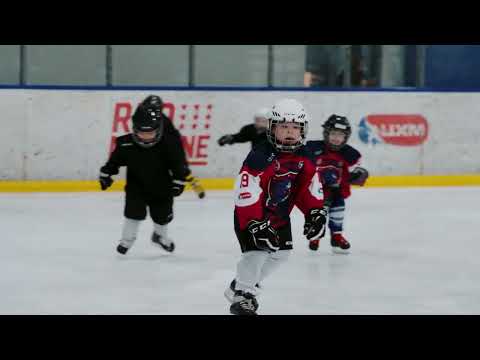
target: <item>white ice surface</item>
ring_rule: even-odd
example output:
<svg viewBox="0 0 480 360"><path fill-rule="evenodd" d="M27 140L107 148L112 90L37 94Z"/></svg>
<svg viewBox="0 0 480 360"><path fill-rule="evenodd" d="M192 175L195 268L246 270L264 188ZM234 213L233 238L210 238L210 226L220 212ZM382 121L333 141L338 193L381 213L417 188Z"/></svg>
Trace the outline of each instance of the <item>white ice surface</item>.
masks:
<svg viewBox="0 0 480 360"><path fill-rule="evenodd" d="M191 191L176 199L175 218L168 230L177 246L175 254L168 254L150 244L151 220L147 219L141 226L139 238L127 256L116 255L115 248L121 232L124 193L51 193L0 194L0 314L228 314L228 305L222 293L233 277L240 250L233 231L233 200L231 191L208 191L206 199L198 200ZM464 188L355 189L347 204L345 227L346 236L353 246L350 255L332 255L328 238L323 239L318 252L310 252L302 235L303 218L297 209L292 213L294 249L288 262L264 282L264 290L259 299L259 314L480 314L480 187Z"/></svg>

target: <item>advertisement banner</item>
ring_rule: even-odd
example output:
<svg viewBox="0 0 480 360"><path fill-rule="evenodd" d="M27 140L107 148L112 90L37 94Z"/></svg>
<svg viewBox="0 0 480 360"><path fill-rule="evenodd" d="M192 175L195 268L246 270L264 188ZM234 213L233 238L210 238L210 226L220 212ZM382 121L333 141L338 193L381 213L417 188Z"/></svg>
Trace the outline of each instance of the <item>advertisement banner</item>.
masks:
<svg viewBox="0 0 480 360"><path fill-rule="evenodd" d="M0 136L0 180L95 180L101 167L114 147L116 138L131 131L131 117L137 105L150 94L157 94L165 103L164 112L180 132L188 161L195 176L209 178L231 178L236 176L250 148L250 143L219 146L217 141L222 135L237 133L243 126L252 123L254 113L260 108L270 106L281 98L295 98L303 104L310 116L308 139L318 140L323 138L323 122L332 114L347 116L352 126L352 134L349 143L362 153L362 162L372 175L460 174L480 172L480 165L478 161L480 130L477 118L480 113L480 93L376 92L227 91L149 91L59 90L0 90L0 105L4 126Z"/></svg>

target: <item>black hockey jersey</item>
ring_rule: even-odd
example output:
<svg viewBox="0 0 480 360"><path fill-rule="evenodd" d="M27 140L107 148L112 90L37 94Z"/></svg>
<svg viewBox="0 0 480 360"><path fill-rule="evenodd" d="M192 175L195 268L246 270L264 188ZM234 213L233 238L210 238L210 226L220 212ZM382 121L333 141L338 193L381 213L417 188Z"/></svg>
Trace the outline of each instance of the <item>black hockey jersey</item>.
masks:
<svg viewBox="0 0 480 360"><path fill-rule="evenodd" d="M139 192L147 196L151 196L168 198L172 196L171 192L172 180L178 180L185 181L186 177L191 173L187 163L185 153L181 141L179 132L166 120L164 129L164 133L160 141L151 148L144 148L136 144L131 133L117 138L115 150L111 154L109 160L100 170L102 174L115 175L119 173L119 168L123 166L127 166L126 183L125 191Z"/></svg>
<svg viewBox="0 0 480 360"><path fill-rule="evenodd" d="M232 143L240 143L251 142L252 149L259 145L259 144L264 143L267 141L266 131L258 131L254 124L250 124L241 128L238 133L232 135L233 139Z"/></svg>

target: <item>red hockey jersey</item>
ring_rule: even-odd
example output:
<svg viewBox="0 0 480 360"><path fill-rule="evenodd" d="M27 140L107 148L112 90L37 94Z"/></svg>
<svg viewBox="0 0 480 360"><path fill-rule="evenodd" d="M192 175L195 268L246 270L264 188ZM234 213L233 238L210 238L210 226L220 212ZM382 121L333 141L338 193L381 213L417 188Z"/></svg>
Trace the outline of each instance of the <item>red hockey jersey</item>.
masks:
<svg viewBox="0 0 480 360"><path fill-rule="evenodd" d="M312 159L303 147L293 153L278 152L270 143L263 143L250 152L243 164L235 184L235 216L240 230L245 230L250 220L261 220L269 218L273 227L278 228L289 223L289 215L295 205L305 214L314 208L322 208L324 204L322 186L319 176L316 172Z"/></svg>
<svg viewBox="0 0 480 360"><path fill-rule="evenodd" d="M361 155L357 150L349 145L346 145L338 151L332 151L328 149L323 141L308 141L306 145L307 150L313 154L316 167L321 180L324 184L325 198L329 197L331 190L325 185L325 181L324 179L327 172L333 172L338 180L337 181L341 195L344 199L349 197L351 194L350 173L356 166L360 165Z"/></svg>

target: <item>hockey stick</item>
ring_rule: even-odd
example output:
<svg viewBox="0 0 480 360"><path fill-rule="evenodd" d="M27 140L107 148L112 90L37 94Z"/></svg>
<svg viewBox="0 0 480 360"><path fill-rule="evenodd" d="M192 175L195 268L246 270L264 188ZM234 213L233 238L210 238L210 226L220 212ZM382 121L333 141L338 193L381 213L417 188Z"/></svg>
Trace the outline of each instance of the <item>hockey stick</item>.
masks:
<svg viewBox="0 0 480 360"><path fill-rule="evenodd" d="M205 197L205 190L198 180L194 177L192 176L190 176L186 179L188 182L192 187L192 188L199 198L202 199Z"/></svg>

